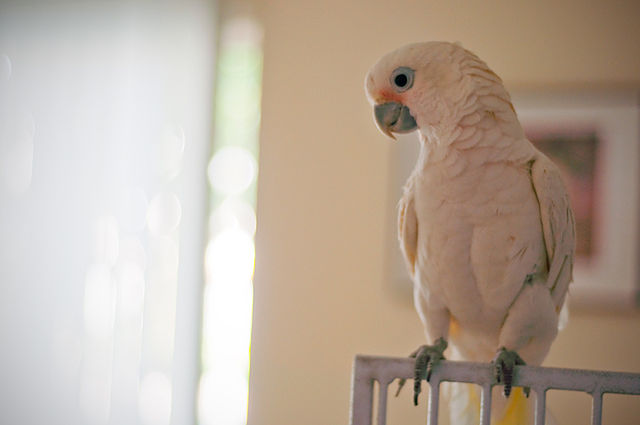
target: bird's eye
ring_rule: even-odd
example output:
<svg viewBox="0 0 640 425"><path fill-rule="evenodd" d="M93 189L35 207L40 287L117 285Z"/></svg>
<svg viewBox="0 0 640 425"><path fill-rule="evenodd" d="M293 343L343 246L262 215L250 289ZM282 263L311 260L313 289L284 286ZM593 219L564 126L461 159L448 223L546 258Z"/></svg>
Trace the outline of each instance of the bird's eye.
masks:
<svg viewBox="0 0 640 425"><path fill-rule="evenodd" d="M414 76L414 72L411 68L405 67L398 67L392 72L390 80L391 84L397 92L403 92L411 88L413 84Z"/></svg>

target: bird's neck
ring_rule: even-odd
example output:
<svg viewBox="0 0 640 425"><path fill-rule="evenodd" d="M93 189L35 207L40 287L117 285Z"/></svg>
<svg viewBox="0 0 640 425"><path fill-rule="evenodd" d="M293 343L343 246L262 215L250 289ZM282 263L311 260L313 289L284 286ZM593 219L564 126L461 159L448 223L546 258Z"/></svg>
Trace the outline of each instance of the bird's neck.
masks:
<svg viewBox="0 0 640 425"><path fill-rule="evenodd" d="M514 113L512 117L499 116L496 112L484 110L474 110L454 122L443 125L429 125L420 128L421 147L416 169L424 169L435 167L457 174L462 169L468 169L482 165L485 161L478 159L483 155L487 161L512 160L518 161L523 160L530 154L530 145L524 136L523 130Z"/></svg>

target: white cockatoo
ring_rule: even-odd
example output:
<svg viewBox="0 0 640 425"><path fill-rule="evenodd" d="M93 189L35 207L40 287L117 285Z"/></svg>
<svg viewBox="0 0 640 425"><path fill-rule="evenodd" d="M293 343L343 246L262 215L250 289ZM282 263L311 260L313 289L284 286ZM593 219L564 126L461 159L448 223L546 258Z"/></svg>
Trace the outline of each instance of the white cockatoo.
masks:
<svg viewBox="0 0 640 425"><path fill-rule="evenodd" d="M430 370L450 344L452 359L496 363L496 382L505 384L504 393L509 398L513 366L522 364L541 365L557 333L560 314L572 276L575 247L574 220L567 193L556 166L527 140L502 81L481 59L458 44L443 42L426 42L407 45L382 57L368 72L365 82L366 93L374 108L375 121L382 132L393 139L393 133L419 132L421 148L415 168L407 182L399 206L398 230L401 249L414 284L414 303L425 329L427 343L416 351L415 403L420 391L420 379L429 377ZM516 389L509 401L501 397L493 407L492 423L525 423L529 402L523 394L529 392ZM460 418L465 407L458 406L451 416ZM521 407L508 407L519 400ZM461 418L452 423L467 423Z"/></svg>

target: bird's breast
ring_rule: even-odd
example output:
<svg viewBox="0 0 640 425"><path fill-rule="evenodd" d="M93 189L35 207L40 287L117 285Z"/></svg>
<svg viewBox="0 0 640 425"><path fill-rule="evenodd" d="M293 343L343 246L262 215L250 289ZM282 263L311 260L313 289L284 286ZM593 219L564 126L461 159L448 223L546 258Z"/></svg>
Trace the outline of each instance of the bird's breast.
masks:
<svg viewBox="0 0 640 425"><path fill-rule="evenodd" d="M485 324L490 327L497 321L501 321L526 276L535 264L543 262L544 252L537 201L526 170L508 163L486 164L483 170L459 174L452 178L445 178L436 170L424 173L415 183L415 202L418 225L417 265L420 269L420 282L416 282L441 298L450 311L462 325ZM520 269L512 270L514 261L517 265Z"/></svg>

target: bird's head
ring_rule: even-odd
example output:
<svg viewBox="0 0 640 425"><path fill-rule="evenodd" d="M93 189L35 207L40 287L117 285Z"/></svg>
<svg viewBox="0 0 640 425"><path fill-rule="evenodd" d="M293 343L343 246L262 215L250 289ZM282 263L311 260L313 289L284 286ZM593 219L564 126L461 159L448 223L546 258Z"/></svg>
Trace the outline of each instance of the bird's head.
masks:
<svg viewBox="0 0 640 425"><path fill-rule="evenodd" d="M375 121L380 130L389 137L394 138L393 133L406 133L416 130L426 133L450 131L467 111L474 100L474 91L478 89L477 73L486 72L493 81L486 79L481 84L490 83L502 87L500 79L476 56L458 44L443 42L426 42L407 45L385 55L370 69L365 80L365 89L369 100L373 106Z"/></svg>

